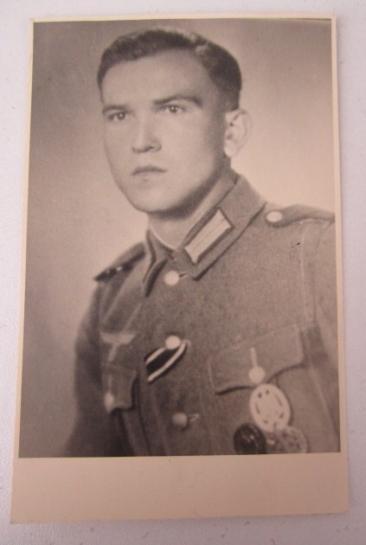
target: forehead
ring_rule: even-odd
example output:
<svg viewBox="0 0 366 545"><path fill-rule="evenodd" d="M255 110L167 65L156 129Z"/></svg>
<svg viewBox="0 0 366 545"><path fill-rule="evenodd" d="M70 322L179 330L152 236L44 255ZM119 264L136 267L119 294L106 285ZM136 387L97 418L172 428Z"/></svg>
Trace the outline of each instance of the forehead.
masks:
<svg viewBox="0 0 366 545"><path fill-rule="evenodd" d="M122 62L111 67L105 75L102 85L102 100L107 102L118 97L136 99L145 97L160 98L167 96L186 93L195 94L202 97L214 95L218 95L219 91L211 79L206 69L190 51L170 50L135 60Z"/></svg>

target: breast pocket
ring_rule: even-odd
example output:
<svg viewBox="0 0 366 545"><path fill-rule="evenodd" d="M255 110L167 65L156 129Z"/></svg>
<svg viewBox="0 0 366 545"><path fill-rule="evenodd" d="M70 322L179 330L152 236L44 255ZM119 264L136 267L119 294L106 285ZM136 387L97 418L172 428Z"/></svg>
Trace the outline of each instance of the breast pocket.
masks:
<svg viewBox="0 0 366 545"><path fill-rule="evenodd" d="M292 325L272 331L262 336L243 340L230 346L215 354L209 361L209 371L214 393L223 394L237 389L252 388L261 382L269 382L279 375L304 363L304 352L300 330L297 325Z"/></svg>

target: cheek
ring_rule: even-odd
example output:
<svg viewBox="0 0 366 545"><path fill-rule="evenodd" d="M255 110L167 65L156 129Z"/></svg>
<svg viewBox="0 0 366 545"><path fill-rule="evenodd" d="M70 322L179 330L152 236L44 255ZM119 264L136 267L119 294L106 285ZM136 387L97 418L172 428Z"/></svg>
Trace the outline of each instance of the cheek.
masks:
<svg viewBox="0 0 366 545"><path fill-rule="evenodd" d="M126 140L115 134L105 133L104 136L104 148L106 156L111 166L112 170L115 168L127 167L129 161L126 161L128 150L128 148Z"/></svg>
<svg viewBox="0 0 366 545"><path fill-rule="evenodd" d="M222 125L218 122L215 123L209 122L198 126L194 126L183 127L173 135L166 139L166 146L170 148L170 153L176 160L181 162L183 167L188 168L194 167L196 162L215 162L223 156L224 144L224 133Z"/></svg>

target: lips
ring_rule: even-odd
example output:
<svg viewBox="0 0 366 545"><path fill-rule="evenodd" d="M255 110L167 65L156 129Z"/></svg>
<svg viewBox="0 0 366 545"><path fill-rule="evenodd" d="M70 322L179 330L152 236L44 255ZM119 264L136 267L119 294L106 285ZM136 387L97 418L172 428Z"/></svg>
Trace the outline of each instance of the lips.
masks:
<svg viewBox="0 0 366 545"><path fill-rule="evenodd" d="M146 165L142 166L139 166L134 169L132 173L132 175L146 174L153 173L162 173L166 172L166 170L156 166L152 165Z"/></svg>

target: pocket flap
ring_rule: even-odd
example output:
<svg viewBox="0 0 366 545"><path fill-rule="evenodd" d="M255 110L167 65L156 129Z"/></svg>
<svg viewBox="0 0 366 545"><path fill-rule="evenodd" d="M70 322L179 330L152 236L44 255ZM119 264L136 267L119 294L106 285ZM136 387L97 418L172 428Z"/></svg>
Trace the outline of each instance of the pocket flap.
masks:
<svg viewBox="0 0 366 545"><path fill-rule="evenodd" d="M233 389L245 387L254 387L255 385L248 375L256 362L265 372L264 381L268 381L283 370L299 365L304 360L304 352L300 332L297 325L293 325L272 331L262 336L243 340L217 353L209 361L209 366L214 389L219 394Z"/></svg>

